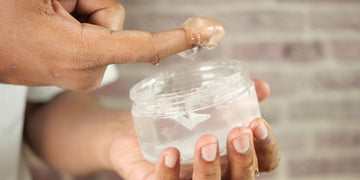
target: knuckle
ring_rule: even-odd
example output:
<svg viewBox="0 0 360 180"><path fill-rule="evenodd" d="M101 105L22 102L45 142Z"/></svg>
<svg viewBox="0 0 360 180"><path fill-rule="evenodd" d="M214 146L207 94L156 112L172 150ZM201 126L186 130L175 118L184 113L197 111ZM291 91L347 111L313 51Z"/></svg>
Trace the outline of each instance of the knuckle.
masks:
<svg viewBox="0 0 360 180"><path fill-rule="evenodd" d="M159 179L164 180L176 180L177 179L176 175L175 175L171 173L164 173L160 175Z"/></svg>
<svg viewBox="0 0 360 180"><path fill-rule="evenodd" d="M213 171L205 171L204 173L203 171L203 176L207 179L212 177L216 177L217 176L217 172Z"/></svg>
<svg viewBox="0 0 360 180"><path fill-rule="evenodd" d="M219 173L218 168L213 166L209 167L205 168L207 169L203 169L199 171L199 175L205 178L206 179L211 179L209 178L213 179L213 177L222 176Z"/></svg>
<svg viewBox="0 0 360 180"><path fill-rule="evenodd" d="M158 43L159 41L158 33L151 32L150 34L151 40L151 44L152 44L148 54L148 62L154 65L155 65L159 63L168 56L166 50L162 49L159 49L157 45L157 41Z"/></svg>
<svg viewBox="0 0 360 180"><path fill-rule="evenodd" d="M231 168L234 169L235 169L239 172L242 172L244 174L251 174L253 173L255 169L257 169L258 164L257 160L253 159L251 155L248 156L244 158L238 159L237 158L232 160L231 164Z"/></svg>
<svg viewBox="0 0 360 180"><path fill-rule="evenodd" d="M148 62L152 64L153 65L155 65L161 62L161 57L159 53L155 50L152 50L149 56Z"/></svg>
<svg viewBox="0 0 360 180"><path fill-rule="evenodd" d="M255 163L253 158L251 157L253 156L249 156L243 159L236 160L232 162L233 166L238 167L236 168L244 170L247 169L251 169L252 165Z"/></svg>
<svg viewBox="0 0 360 180"><path fill-rule="evenodd" d="M35 14L43 16L46 15L53 15L55 13L52 7L52 5L51 0L43 0L43 1L32 4L32 9Z"/></svg>

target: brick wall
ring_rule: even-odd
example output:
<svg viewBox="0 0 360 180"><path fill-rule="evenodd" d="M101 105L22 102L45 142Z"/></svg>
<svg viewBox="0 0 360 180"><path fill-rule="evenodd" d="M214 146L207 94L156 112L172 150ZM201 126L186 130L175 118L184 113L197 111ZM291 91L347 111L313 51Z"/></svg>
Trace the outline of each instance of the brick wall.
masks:
<svg viewBox="0 0 360 180"><path fill-rule="evenodd" d="M331 180L340 179L345 180L360 179L360 0L125 0L121 0L127 11L124 28L152 31L162 31L180 26L183 21L192 16L207 16L217 19L223 23L227 31L226 37L220 46L214 50L201 53L199 59L214 59L233 58L242 60L248 63L253 77L266 80L270 85L272 92L269 98L261 104L262 114L270 123L278 138L282 156L281 164L277 170L268 174L261 174L258 179L274 180L301 179ZM141 79L161 69L183 60L176 56L172 56L163 64L159 66L154 66L143 64L119 65L120 77L116 83L102 89L97 92L108 105L126 109L130 107L130 101L128 97L128 89ZM105 173L93 175L88 179L116 179L114 174Z"/></svg>

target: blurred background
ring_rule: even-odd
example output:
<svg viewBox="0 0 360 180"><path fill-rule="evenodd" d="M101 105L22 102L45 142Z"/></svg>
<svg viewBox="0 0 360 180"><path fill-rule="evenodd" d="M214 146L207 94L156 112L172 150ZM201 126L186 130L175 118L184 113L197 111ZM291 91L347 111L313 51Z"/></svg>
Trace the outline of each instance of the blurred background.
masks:
<svg viewBox="0 0 360 180"><path fill-rule="evenodd" d="M268 120L277 136L282 156L280 165L274 172L262 174L255 179L272 180L312 180L351 180L360 179L360 0L117 0L123 4L126 10L125 29L143 30L157 32L180 27L187 18L195 16L203 16L215 18L224 24L227 33L220 46L210 51L202 51L196 61L203 59L238 59L246 62L253 78L265 79L271 86L271 94L261 105L261 110L264 118ZM131 102L128 96L129 89L138 81L162 69L178 63L184 60L177 56L172 56L159 66L154 66L146 64L134 64L118 65L120 76L116 82L95 92L107 106L122 109L131 109ZM83 177L73 177L50 170L35 159L30 157L33 164L34 179L54 179L113 180L122 179L112 172L103 172Z"/></svg>

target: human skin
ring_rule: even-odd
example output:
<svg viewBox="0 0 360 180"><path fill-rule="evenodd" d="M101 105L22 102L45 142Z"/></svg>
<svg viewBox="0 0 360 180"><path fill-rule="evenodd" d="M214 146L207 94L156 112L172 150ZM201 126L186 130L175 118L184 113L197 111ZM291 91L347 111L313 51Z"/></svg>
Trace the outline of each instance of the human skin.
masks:
<svg viewBox="0 0 360 180"><path fill-rule="evenodd" d="M157 64L168 56L202 44L188 39L192 34L200 34L203 30L212 25L213 21L208 19L196 19L206 23L198 23L186 28L182 28L156 33L140 31L122 30L123 23L125 16L125 10L122 5L114 0L1 0L0 5L0 21L2 25L0 29L0 83L18 84L32 86L54 85L65 89L81 91L91 91L97 88L101 82L105 70L108 64L133 63L146 63ZM211 38L211 34L205 34L201 41L207 42L211 40L221 40L223 35L218 38Z"/></svg>
<svg viewBox="0 0 360 180"><path fill-rule="evenodd" d="M0 5L0 21L3 25L0 29L0 82L33 86L54 85L67 89L82 91L91 91L98 87L102 79L103 74L108 64L144 62L156 64L170 55L204 43L192 41L188 33L201 34L197 31L198 27L181 28L159 33L154 33L138 31L121 31L125 13L124 8L114 0L1 0ZM261 172L271 170L277 166L279 156L276 140L268 124L262 119L254 120L250 128L235 128L229 135L229 142L242 134L246 134L252 138L250 150L242 156L232 154L233 149L228 149L230 156L222 158L227 170L220 171L220 157L216 156L213 162L203 162L203 158L198 158L203 144L209 142L217 144L217 140L211 135L200 138L195 149L194 169L190 167L180 167L178 159L174 168L168 168L163 161L166 156L171 156L179 159L179 153L175 148L166 149L161 155L157 164L149 163L142 158L139 144L132 122L130 113L114 111L104 108L92 95L68 91L58 96L49 103L42 105L28 104L24 132L25 138L34 151L42 157L51 165L59 169L75 174L84 174L103 169L110 169L114 170L127 179L185 179L192 176L196 179L219 179L221 175L230 179L250 179L253 172L252 163L254 157L249 155L256 149L261 153L256 154ZM263 140L256 141L256 132L260 124L264 124L269 132L268 136ZM255 81L260 100L268 95L268 90L262 81ZM200 38L205 41L210 41L211 37Z"/></svg>
<svg viewBox="0 0 360 180"><path fill-rule="evenodd" d="M40 105L28 103L24 130L25 139L32 149L50 165L60 170L75 174L81 175L105 169L116 171L123 178L131 180L175 180L179 179L214 180L226 179L235 180L254 180L254 174L253 161L257 159L260 172L270 171L277 167L279 160L279 151L275 136L267 122L262 119L253 120L248 127L237 127L230 132L227 139L227 156L219 157L219 149L213 161L207 161L201 156L202 150L206 145L213 144L218 145L218 141L214 135L203 135L197 142L194 148L194 165L179 166L180 152L174 148L165 149L160 155L156 164L150 163L143 158L140 146L130 112L121 112L103 107L95 97L89 94L69 91L59 95L47 104ZM259 102L269 95L269 87L264 81L254 80ZM248 137L249 150L243 153L236 152L232 142L244 135ZM173 167L166 166L166 157L172 157L176 161ZM267 133L265 137L259 130L261 126L266 127Z"/></svg>

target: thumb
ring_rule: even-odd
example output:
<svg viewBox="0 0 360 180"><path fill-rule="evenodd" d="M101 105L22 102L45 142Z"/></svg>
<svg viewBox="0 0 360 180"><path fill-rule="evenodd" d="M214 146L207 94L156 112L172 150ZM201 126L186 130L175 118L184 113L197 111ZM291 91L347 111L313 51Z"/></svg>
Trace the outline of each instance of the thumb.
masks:
<svg viewBox="0 0 360 180"><path fill-rule="evenodd" d="M100 62L96 62L102 65L125 63L145 62L156 65L169 56L199 45L207 47L215 47L223 39L225 32L224 27L216 20L208 18L202 18L191 18L185 22L181 28L157 33L140 31L114 31L89 24L84 24L82 37L87 40L83 41L86 43L83 47L87 47L82 51L86 55L98 57L101 55Z"/></svg>

